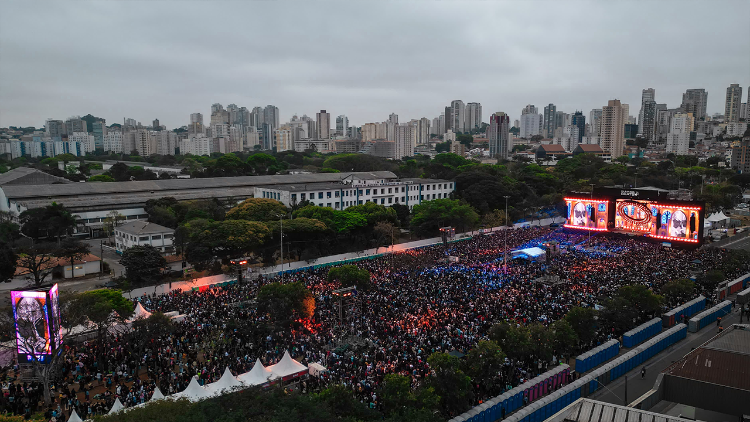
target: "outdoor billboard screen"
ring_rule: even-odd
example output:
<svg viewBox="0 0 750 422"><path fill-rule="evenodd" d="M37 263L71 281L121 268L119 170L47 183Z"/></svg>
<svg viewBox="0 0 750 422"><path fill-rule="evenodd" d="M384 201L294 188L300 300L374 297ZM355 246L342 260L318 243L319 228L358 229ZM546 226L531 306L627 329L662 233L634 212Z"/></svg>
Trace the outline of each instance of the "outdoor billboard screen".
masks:
<svg viewBox="0 0 750 422"><path fill-rule="evenodd" d="M41 362L49 362L53 350L59 347L61 343L59 299L58 285L54 285L49 291L11 291L11 300L15 323L17 348L19 363L36 361Z"/></svg>
<svg viewBox="0 0 750 422"><path fill-rule="evenodd" d="M697 243L701 240L699 236L703 221L703 208L697 204L671 204L654 201L624 200L618 199L615 206L615 230L636 233L659 239L672 241Z"/></svg>
<svg viewBox="0 0 750 422"><path fill-rule="evenodd" d="M577 229L600 231L606 231L608 220L608 208L609 204L607 200L575 198L565 198L567 209L567 219L565 227Z"/></svg>

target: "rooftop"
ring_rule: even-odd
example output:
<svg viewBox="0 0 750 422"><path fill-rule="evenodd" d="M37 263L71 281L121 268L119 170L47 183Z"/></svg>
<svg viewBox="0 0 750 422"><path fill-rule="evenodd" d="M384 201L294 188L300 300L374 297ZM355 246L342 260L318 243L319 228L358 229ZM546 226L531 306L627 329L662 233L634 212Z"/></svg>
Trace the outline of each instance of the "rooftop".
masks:
<svg viewBox="0 0 750 422"><path fill-rule="evenodd" d="M539 149L544 151L548 153L564 153L568 152L561 146L563 145L555 144L543 144L545 145L541 145Z"/></svg>
<svg viewBox="0 0 750 422"><path fill-rule="evenodd" d="M651 422L693 422L692 420L638 409L609 403L601 402L586 398L581 398L576 401L547 420L554 422L619 422L628 421Z"/></svg>
<svg viewBox="0 0 750 422"><path fill-rule="evenodd" d="M174 230L170 228L159 225L154 223L150 223L146 221L138 220L132 220L122 225L117 227L116 230L130 234L140 235L143 234L155 234L167 232L174 232Z"/></svg>
<svg viewBox="0 0 750 422"><path fill-rule="evenodd" d="M694 350L665 370L666 374L699 381L726 386L750 392L750 325L733 325Z"/></svg>
<svg viewBox="0 0 750 422"><path fill-rule="evenodd" d="M66 179L48 174L36 169L28 167L18 167L0 175L0 186L17 185L21 185L25 186L32 185L61 184L67 184L74 183Z"/></svg>
<svg viewBox="0 0 750 422"><path fill-rule="evenodd" d="M579 144L577 148L578 148L585 153L603 153L603 152L602 148L598 145L594 144Z"/></svg>

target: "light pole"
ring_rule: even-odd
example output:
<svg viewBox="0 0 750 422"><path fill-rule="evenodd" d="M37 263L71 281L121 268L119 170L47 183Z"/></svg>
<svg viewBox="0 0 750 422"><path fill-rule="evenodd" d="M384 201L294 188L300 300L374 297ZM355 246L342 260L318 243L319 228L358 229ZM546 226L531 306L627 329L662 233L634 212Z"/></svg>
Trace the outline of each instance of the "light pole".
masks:
<svg viewBox="0 0 750 422"><path fill-rule="evenodd" d="M284 214L278 214L277 216L279 217L280 221L280 250L281 270L280 272L281 276L281 282L283 285L283 263L284 265L283 258L283 222Z"/></svg>
<svg viewBox="0 0 750 422"><path fill-rule="evenodd" d="M504 196L506 204L505 209L505 224L504 245L504 271L507 271L507 246L508 214L508 201L509 197L510 196L506 195Z"/></svg>

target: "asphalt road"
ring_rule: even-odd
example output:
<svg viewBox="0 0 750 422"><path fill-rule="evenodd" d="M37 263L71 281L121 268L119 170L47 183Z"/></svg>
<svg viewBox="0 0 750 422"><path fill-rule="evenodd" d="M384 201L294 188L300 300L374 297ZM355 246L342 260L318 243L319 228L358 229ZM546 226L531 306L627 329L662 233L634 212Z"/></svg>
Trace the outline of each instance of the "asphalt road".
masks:
<svg viewBox="0 0 750 422"><path fill-rule="evenodd" d="M114 248L105 245L102 247L101 241L105 239L87 239L81 241L88 244L91 246L91 253L97 256L103 255L104 260L114 272L115 276L119 276L124 274L124 267L119 264L120 255L116 253Z"/></svg>

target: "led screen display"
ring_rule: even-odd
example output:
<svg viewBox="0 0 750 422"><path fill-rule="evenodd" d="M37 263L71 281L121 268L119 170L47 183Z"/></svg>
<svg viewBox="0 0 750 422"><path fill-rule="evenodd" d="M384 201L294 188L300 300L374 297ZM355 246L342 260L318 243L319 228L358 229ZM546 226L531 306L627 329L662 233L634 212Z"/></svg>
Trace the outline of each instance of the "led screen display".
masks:
<svg viewBox="0 0 750 422"><path fill-rule="evenodd" d="M641 234L660 239L675 241L691 242L695 243L699 242L699 234L700 228L703 223L702 207L691 204L681 205L660 203L655 201L624 200L620 199L616 201L615 212L615 230Z"/></svg>
<svg viewBox="0 0 750 422"><path fill-rule="evenodd" d="M16 330L17 349L20 362L29 361L44 361L51 352L49 317L46 292L30 291L11 291L11 299L15 322Z"/></svg>
<svg viewBox="0 0 750 422"><path fill-rule="evenodd" d="M56 283L49 291L50 322L50 330L54 345L55 348L59 348L62 342L61 323L59 304L59 293L58 286Z"/></svg>
<svg viewBox="0 0 750 422"><path fill-rule="evenodd" d="M567 220L565 227L588 230L593 230L602 231L607 230L608 214L608 201L604 200L590 199L565 198L567 209Z"/></svg>

